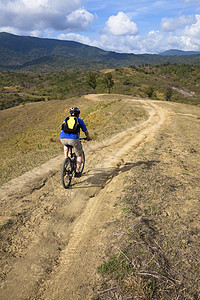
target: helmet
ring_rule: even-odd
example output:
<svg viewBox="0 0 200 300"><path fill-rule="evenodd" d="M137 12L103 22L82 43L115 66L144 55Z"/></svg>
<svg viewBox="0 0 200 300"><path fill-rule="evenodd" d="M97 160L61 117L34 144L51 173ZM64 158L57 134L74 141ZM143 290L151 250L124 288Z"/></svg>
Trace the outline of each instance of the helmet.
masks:
<svg viewBox="0 0 200 300"><path fill-rule="evenodd" d="M73 116L78 116L80 113L80 109L77 107L73 107L69 109L71 110L69 111L72 117Z"/></svg>

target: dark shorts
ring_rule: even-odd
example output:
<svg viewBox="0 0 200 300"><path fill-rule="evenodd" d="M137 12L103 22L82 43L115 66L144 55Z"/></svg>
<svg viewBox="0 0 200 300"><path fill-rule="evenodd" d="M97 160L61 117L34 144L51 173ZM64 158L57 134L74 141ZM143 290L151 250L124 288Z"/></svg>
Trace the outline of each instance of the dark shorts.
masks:
<svg viewBox="0 0 200 300"><path fill-rule="evenodd" d="M81 156L83 152L83 150L81 142L79 139L69 139L63 138L59 140L61 141L61 143L65 146L69 145L74 147L74 151L76 155L77 156Z"/></svg>

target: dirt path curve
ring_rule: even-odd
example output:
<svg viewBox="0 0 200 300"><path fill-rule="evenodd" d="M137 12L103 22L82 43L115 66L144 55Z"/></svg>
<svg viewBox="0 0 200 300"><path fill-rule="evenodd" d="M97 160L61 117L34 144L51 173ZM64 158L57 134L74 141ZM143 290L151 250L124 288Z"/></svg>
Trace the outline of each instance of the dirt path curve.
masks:
<svg viewBox="0 0 200 300"><path fill-rule="evenodd" d="M0 190L1 208L4 213L1 221L7 220L5 238L2 249L4 254L1 264L2 270L0 299L89 299L92 291L93 280L97 267L101 262L106 249L109 244L109 237L106 232L106 227L115 220L121 214L115 206L115 201L120 195L123 189L124 175L130 167L126 158L126 154L131 151L138 151L140 145L151 140L154 135L169 115L167 111L153 102L142 100L135 100L127 97L126 101L136 101L149 112L149 119L101 143L89 143L84 146L87 159L86 169L84 176L76 181L71 189L67 190L62 189L60 185L60 167L63 157L59 157L26 174L4 185ZM98 99L98 94L90 97Z"/></svg>

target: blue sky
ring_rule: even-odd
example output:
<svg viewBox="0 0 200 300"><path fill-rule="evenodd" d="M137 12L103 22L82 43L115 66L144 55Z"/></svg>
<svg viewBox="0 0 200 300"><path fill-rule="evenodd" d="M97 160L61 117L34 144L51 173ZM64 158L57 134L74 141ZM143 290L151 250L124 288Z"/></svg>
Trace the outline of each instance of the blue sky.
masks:
<svg viewBox="0 0 200 300"><path fill-rule="evenodd" d="M200 0L162 0L158 1L150 0L109 0L105 1L101 0L17 0L0 0L0 31L10 32L16 34L76 41L103 49L119 52L133 53L137 54L142 53L159 53L169 49L174 49L200 51Z"/></svg>

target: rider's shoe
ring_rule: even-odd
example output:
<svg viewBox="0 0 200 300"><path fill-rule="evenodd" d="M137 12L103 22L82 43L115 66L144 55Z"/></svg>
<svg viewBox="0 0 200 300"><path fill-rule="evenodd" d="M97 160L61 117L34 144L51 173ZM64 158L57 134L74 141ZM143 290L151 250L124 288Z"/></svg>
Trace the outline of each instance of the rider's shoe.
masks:
<svg viewBox="0 0 200 300"><path fill-rule="evenodd" d="M75 177L80 178L81 176L81 172L75 172Z"/></svg>

